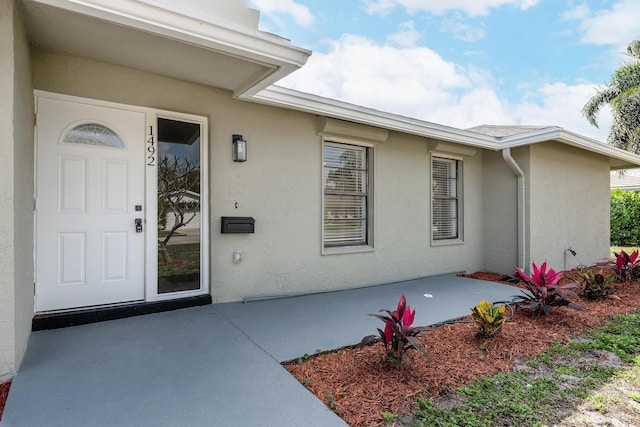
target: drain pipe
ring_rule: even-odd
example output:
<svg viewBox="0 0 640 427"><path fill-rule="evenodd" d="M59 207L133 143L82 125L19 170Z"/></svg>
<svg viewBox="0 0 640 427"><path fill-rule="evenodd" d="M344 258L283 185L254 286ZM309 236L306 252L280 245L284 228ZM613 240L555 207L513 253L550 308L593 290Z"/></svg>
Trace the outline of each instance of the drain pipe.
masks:
<svg viewBox="0 0 640 427"><path fill-rule="evenodd" d="M502 156L504 160L510 167L517 177L517 195L518 199L517 208L518 225L517 223L518 233L518 267L525 272L528 268L526 260L526 231L525 227L526 221L526 212L525 208L526 194L525 190L526 188L525 176L523 171L512 156L510 148L504 148L502 151Z"/></svg>

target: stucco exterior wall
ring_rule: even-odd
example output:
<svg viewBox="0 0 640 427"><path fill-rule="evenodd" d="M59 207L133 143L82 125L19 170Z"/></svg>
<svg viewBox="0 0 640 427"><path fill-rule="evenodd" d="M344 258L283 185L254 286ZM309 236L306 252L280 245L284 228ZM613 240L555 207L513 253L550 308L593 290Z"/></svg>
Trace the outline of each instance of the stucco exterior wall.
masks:
<svg viewBox="0 0 640 427"><path fill-rule="evenodd" d="M489 271L506 274L513 274L513 268L517 263L518 238L517 184L517 177L502 158L501 152L485 151L484 156L484 179L485 185L483 191L485 225L484 230L485 253L484 270Z"/></svg>
<svg viewBox="0 0 640 427"><path fill-rule="evenodd" d="M33 100L29 62L29 53L23 28L18 18L17 7L12 0L0 0L0 150L0 237L0 335L0 381L6 380L17 371L26 347L33 310L33 249L32 245L33 179Z"/></svg>
<svg viewBox="0 0 640 427"><path fill-rule="evenodd" d="M530 235L531 260L539 264L546 260L554 269L571 269L578 265L578 260L566 251L571 246L584 264L590 265L609 256L609 162L607 158L586 152L563 144L550 142L531 146L530 197Z"/></svg>
<svg viewBox="0 0 640 427"><path fill-rule="evenodd" d="M485 261L484 270L510 275L514 275L514 267L519 264L518 253L519 248L518 221L518 183L517 176L505 161L501 152L485 151L484 156L484 207L485 213L484 236L485 248L484 246ZM526 179L525 196L525 214L528 215L528 206L529 193L528 178L530 174L530 157L529 146L516 148L511 150L511 155L524 174ZM529 231L528 224L525 219L525 241L529 242ZM529 248L526 242L525 256L528 260Z"/></svg>
<svg viewBox="0 0 640 427"><path fill-rule="evenodd" d="M31 323L34 313L34 245L33 212L34 180L34 100L31 73L31 61L30 50L22 23L18 19L16 28L15 49L15 74L14 79L15 89L14 110L15 114L14 121L14 174L15 180L14 187L15 279L15 324L16 366L18 367L26 350L28 338L31 330Z"/></svg>
<svg viewBox="0 0 640 427"><path fill-rule="evenodd" d="M0 80L0 169L2 176L0 180L0 269L1 273L0 278L0 364L1 380L5 379L15 371L15 335L13 319L14 315L14 270L13 195L14 171L13 158L13 114L13 101L14 95L13 76L14 72L13 45L14 32L13 11L13 0L0 0L0 76L4 76Z"/></svg>
<svg viewBox="0 0 640 427"><path fill-rule="evenodd" d="M483 218L482 185L483 164L481 152L464 160L464 245L432 247L430 243L430 160L426 141L422 138L394 133L373 148L374 252L322 255L321 227L322 221L322 143L318 131L318 116L234 100L229 92L79 58L37 52L33 55L34 85L37 89L154 108L197 114L210 117L210 139L211 291L214 301L231 301L253 296L321 291L373 284L462 270L472 271L482 268ZM223 235L219 233L220 216L253 216L256 220L256 233L251 235ZM231 134L243 134L248 143L248 161L240 164L231 161ZM244 258L240 264L232 264L232 254L235 249L243 250Z"/></svg>

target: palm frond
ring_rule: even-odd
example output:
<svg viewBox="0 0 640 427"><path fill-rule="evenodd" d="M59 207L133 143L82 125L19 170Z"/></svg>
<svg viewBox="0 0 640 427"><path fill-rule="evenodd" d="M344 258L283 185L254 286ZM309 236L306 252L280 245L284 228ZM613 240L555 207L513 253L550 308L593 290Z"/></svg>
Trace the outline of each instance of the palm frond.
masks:
<svg viewBox="0 0 640 427"><path fill-rule="evenodd" d="M597 114L605 104L610 104L612 113L612 122L608 138L608 143L613 146L640 154L640 37L630 43L627 48L628 54L637 60L625 64L615 71L607 85L596 89L596 93L589 99L582 109L582 113L592 126L598 127L597 120Z"/></svg>
<svg viewBox="0 0 640 427"><path fill-rule="evenodd" d="M640 38L638 38L634 40L627 46L627 53L631 56L636 58L640 61Z"/></svg>
<svg viewBox="0 0 640 427"><path fill-rule="evenodd" d="M586 118L592 126L598 127L597 120L597 115L599 111L605 104L610 104L617 95L617 93L608 87L603 87L599 89L598 88L596 94L589 99L582 109L582 113Z"/></svg>

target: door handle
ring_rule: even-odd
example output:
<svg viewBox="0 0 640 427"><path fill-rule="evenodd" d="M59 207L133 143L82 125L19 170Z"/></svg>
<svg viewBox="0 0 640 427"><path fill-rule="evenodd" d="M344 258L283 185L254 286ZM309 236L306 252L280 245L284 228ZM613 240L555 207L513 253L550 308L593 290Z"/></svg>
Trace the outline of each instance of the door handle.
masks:
<svg viewBox="0 0 640 427"><path fill-rule="evenodd" d="M140 233L143 232L142 218L136 218L135 221L135 225L136 233Z"/></svg>

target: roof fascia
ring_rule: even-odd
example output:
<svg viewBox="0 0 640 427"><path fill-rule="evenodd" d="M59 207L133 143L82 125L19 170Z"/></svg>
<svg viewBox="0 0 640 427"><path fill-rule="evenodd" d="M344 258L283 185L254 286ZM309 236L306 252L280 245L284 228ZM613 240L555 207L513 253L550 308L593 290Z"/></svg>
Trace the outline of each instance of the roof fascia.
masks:
<svg viewBox="0 0 640 427"><path fill-rule="evenodd" d="M493 137L407 117L384 112L306 93L278 86L270 86L247 99L251 101L305 112L337 119L345 120L409 134L493 150L500 150L497 139Z"/></svg>
<svg viewBox="0 0 640 427"><path fill-rule="evenodd" d="M32 0L38 3L56 7L73 12L158 35L230 55L268 67L270 70L234 93L235 97L251 95L274 83L304 65L311 54L311 51L291 45L288 40L259 31L240 27L234 28L226 23L200 19L181 10L168 10L165 5L155 6L151 4L129 0Z"/></svg>
<svg viewBox="0 0 640 427"><path fill-rule="evenodd" d="M548 127L540 130L502 138L501 142L502 148L516 147L554 140L588 151L608 157L623 162L620 164L612 165L611 169L614 170L640 166L640 156L624 150L602 143L598 141L564 129L559 127Z"/></svg>
<svg viewBox="0 0 640 427"><path fill-rule="evenodd" d="M544 128L538 130L517 134L507 136L499 138L502 148L510 148L528 145L551 140L559 138L560 133L563 129L559 127L552 126Z"/></svg>
<svg viewBox="0 0 640 427"><path fill-rule="evenodd" d="M343 120L351 121L414 135L462 144L497 151L507 148L524 146L553 140L608 157L617 162L610 164L613 170L640 166L640 156L601 143L596 140L553 126L529 132L498 138L415 119L371 109L278 86L271 86L246 99L252 101Z"/></svg>

